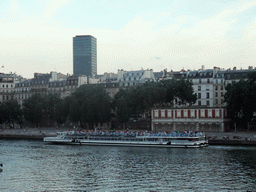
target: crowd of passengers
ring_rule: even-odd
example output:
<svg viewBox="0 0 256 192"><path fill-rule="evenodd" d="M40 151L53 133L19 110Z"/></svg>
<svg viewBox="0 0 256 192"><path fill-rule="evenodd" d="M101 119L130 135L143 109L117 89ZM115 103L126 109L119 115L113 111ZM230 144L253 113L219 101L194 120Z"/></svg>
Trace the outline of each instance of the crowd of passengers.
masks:
<svg viewBox="0 0 256 192"><path fill-rule="evenodd" d="M101 136L169 136L178 137L176 136L185 137L190 137L199 136L203 136L204 134L203 132L189 131L180 131L162 132L144 131L114 131L98 130L96 131L90 130L88 131L83 131L85 132L79 131L69 131L68 134L78 134L82 135Z"/></svg>

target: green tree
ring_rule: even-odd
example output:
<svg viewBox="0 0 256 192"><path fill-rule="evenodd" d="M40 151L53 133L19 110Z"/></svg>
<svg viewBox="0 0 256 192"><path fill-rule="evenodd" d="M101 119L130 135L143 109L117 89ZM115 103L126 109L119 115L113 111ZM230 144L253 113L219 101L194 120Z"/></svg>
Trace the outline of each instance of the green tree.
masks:
<svg viewBox="0 0 256 192"><path fill-rule="evenodd" d="M75 91L71 97L72 97L72 101L70 105L70 111L69 116L71 121L76 122L80 122L82 125L82 122L89 123L91 126L93 123L97 123L99 122L101 123L110 121L111 117L111 99L103 87L99 85L96 86L92 85L84 85L82 86L81 86Z"/></svg>
<svg viewBox="0 0 256 192"><path fill-rule="evenodd" d="M18 124L22 125L22 111L21 107L16 100L11 100L3 103L1 103L0 116L0 121L3 123L11 123L14 128L14 123L18 123Z"/></svg>
<svg viewBox="0 0 256 192"><path fill-rule="evenodd" d="M65 98L58 101L55 105L53 113L53 119L57 122L58 126L66 122L68 117L70 106L71 101L71 97L65 97Z"/></svg>
<svg viewBox="0 0 256 192"><path fill-rule="evenodd" d="M226 88L227 91L225 95L225 101L227 104L227 110L228 114L232 120L235 124L243 127L247 127L249 122L251 121L253 117L253 113L256 112L256 72L253 72L248 74L248 79L246 80L242 79L237 82L233 82L232 84L228 84Z"/></svg>
<svg viewBox="0 0 256 192"><path fill-rule="evenodd" d="M165 90L164 94L163 92L164 98L164 102L167 103L173 104L173 100L175 99L176 93L176 84L177 80L175 79L171 79L166 80L163 80L159 82L160 86L164 88Z"/></svg>
<svg viewBox="0 0 256 192"><path fill-rule="evenodd" d="M34 94L29 98L25 100L24 99L23 107L23 111L25 119L38 127L40 122L42 121L43 115L43 111L45 108L45 97L39 94Z"/></svg>
<svg viewBox="0 0 256 192"><path fill-rule="evenodd" d="M151 112L150 114L150 109L156 105L161 106L167 103L173 104L174 98L180 98L180 104L190 103L194 103L196 100L196 96L193 91L192 83L187 80L183 79L179 80L173 79L172 80L168 80L157 82L147 82L141 85L134 87L127 88L126 90L120 90L120 92L115 95L114 104L116 110L116 114L118 121L124 123L128 121L131 115L137 117L143 113L148 113L150 118Z"/></svg>
<svg viewBox="0 0 256 192"><path fill-rule="evenodd" d="M48 122L48 127L49 125L49 121L51 120L55 120L56 122L56 113L59 109L57 108L61 108L62 99L60 98L60 94L53 94L51 93L47 95L42 95L43 99L42 100L43 110L43 114L45 118Z"/></svg>
<svg viewBox="0 0 256 192"><path fill-rule="evenodd" d="M183 78L180 80L176 81L175 88L175 96L180 99L180 104L183 105L187 103L188 103L192 104L196 102L197 98L196 94L194 93L193 86L192 88L193 83Z"/></svg>
<svg viewBox="0 0 256 192"><path fill-rule="evenodd" d="M126 124L129 120L131 114L130 101L128 97L128 94L129 90L120 89L118 93L116 94L115 94L113 102L113 107L115 110L116 117L118 122L122 124L123 124L123 128L125 126L125 122Z"/></svg>

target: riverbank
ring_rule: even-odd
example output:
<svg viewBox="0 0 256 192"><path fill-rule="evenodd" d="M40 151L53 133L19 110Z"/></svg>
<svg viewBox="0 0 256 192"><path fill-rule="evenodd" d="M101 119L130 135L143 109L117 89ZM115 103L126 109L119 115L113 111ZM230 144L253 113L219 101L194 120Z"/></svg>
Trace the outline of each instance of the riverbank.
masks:
<svg viewBox="0 0 256 192"><path fill-rule="evenodd" d="M256 146L256 132L220 132L216 133L212 132L207 132L209 133L206 133L208 139L209 145L235 145L252 146Z"/></svg>
<svg viewBox="0 0 256 192"><path fill-rule="evenodd" d="M59 131L68 131L68 128L58 128L60 129L54 128L39 128L41 129L35 128L26 128L24 129L0 129L0 139L34 139L43 140L43 138L47 136L47 137L56 136L56 132Z"/></svg>
<svg viewBox="0 0 256 192"><path fill-rule="evenodd" d="M252 146L256 146L256 132L249 132L251 133L245 132L206 132L206 135L208 139L209 143L209 145L237 145ZM41 129L35 128L28 128L24 129L0 129L0 139L28 139L39 140L43 140L44 137L51 137L56 136L57 131L67 131L70 129L68 128L39 128Z"/></svg>

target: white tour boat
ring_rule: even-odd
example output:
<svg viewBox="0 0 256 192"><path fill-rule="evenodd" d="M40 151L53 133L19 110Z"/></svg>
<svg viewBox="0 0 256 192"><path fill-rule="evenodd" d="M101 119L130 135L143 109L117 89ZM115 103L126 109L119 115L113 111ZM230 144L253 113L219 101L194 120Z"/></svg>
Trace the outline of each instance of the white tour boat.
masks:
<svg viewBox="0 0 256 192"><path fill-rule="evenodd" d="M57 137L45 137L43 141L48 142L62 144L74 144L83 145L106 146L123 146L146 147L170 148L175 147L188 147L195 148L204 147L208 146L208 141L206 138L204 133L173 133L169 134L163 133L154 133L142 132L130 133L108 132L77 132L71 131L69 132L57 132Z"/></svg>

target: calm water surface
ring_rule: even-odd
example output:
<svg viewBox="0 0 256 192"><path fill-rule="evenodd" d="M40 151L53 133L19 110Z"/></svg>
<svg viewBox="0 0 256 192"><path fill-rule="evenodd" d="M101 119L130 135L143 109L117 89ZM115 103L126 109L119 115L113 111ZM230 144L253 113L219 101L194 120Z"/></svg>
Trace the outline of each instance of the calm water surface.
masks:
<svg viewBox="0 0 256 192"><path fill-rule="evenodd" d="M232 191L256 191L256 147L241 147L211 146L207 148L195 149L178 149L174 148L168 149L126 147L111 147L56 145L47 144L40 141L12 140L0 140L0 163L4 163L4 169L0 174L0 191L90 191Z"/></svg>

